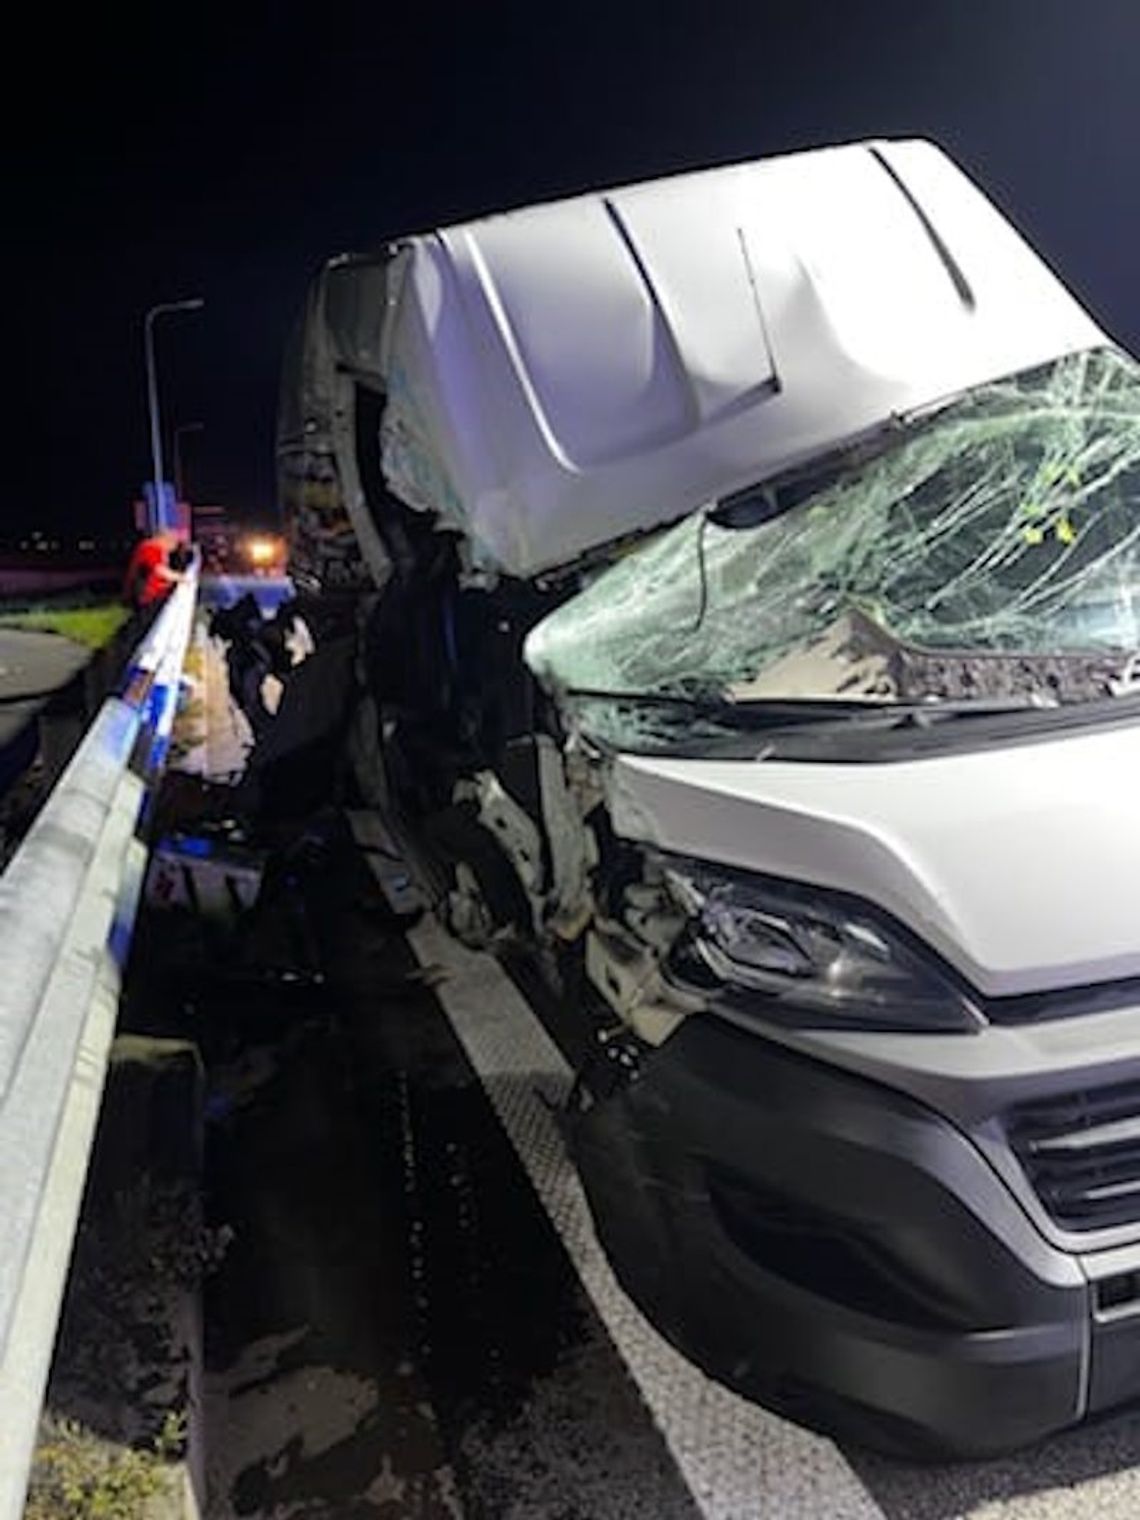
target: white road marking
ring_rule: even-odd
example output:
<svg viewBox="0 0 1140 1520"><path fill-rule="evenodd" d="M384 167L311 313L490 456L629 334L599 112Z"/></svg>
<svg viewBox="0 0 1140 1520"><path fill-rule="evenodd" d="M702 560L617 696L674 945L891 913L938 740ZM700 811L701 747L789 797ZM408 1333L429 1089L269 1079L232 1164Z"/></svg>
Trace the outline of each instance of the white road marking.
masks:
<svg viewBox="0 0 1140 1520"><path fill-rule="evenodd" d="M422 965L440 967L447 975L434 990L605 1326L636 1382L702 1514L710 1520L885 1520L884 1513L834 1444L737 1397L705 1377L656 1332L620 1288L599 1246L577 1174L566 1156L554 1120L535 1089L556 1100L565 1094L572 1076L568 1066L521 994L494 959L461 948L429 915L407 937Z"/></svg>
<svg viewBox="0 0 1140 1520"><path fill-rule="evenodd" d="M742 1400L706 1379L655 1332L617 1284L597 1241L583 1191L537 1088L549 1099L564 1095L572 1073L524 998L494 959L465 951L428 916L407 937L422 965L438 967L444 977L435 992L486 1091L610 1336L633 1376L701 1511L712 1520L849 1520L1086 1520L1133 1520L1140 1515L1140 1409L1063 1433L1038 1447L989 1462L919 1467L867 1458L873 1496L835 1445ZM375 812L349 815L361 844L382 842L388 860L395 847ZM378 859L369 857L374 874L383 877Z"/></svg>

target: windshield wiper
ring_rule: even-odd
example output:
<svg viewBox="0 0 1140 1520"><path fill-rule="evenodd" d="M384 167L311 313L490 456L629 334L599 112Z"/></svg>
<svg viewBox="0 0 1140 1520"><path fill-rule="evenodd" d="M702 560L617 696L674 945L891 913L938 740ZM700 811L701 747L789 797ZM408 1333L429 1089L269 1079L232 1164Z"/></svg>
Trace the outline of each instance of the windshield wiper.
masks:
<svg viewBox="0 0 1140 1520"><path fill-rule="evenodd" d="M1053 700L1030 695L1023 698L989 698L937 699L864 702L844 712L843 719L869 723L882 722L889 726L913 725L920 728L944 721L1030 713L1044 713L1056 710L1062 705Z"/></svg>
<svg viewBox="0 0 1140 1520"><path fill-rule="evenodd" d="M907 722L919 727L949 719L1049 711L1059 706L1055 701L1030 694L1023 698L929 699L923 701L841 697L741 698L715 694L695 695L579 688L568 688L563 696L574 699L651 706L713 720L729 726L748 728L836 722L896 726Z"/></svg>
<svg viewBox="0 0 1140 1520"><path fill-rule="evenodd" d="M664 714L672 713L690 719L702 719L727 728L751 730L783 727L840 718L856 712L866 704L805 699L738 701L726 695L711 694L699 695L577 688L563 690L562 697L576 701L621 704L658 709Z"/></svg>

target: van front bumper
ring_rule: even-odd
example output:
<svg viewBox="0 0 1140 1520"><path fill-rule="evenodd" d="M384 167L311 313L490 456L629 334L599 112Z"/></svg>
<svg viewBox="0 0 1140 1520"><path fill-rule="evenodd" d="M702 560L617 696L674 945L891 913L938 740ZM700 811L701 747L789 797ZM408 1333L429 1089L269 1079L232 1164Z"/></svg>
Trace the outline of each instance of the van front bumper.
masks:
<svg viewBox="0 0 1140 1520"><path fill-rule="evenodd" d="M1049 1243L982 1150L950 1121L900 1092L791 1051L712 1016L696 1016L647 1059L633 1082L571 1120L569 1137L601 1239L624 1287L665 1335L710 1375L748 1397L833 1435L909 1455L986 1456L1032 1442L1102 1407L1140 1396L1140 1317L1125 1304L1101 1313L1097 1262ZM1113 1282L1127 1281L1128 1251L1112 1253Z"/></svg>

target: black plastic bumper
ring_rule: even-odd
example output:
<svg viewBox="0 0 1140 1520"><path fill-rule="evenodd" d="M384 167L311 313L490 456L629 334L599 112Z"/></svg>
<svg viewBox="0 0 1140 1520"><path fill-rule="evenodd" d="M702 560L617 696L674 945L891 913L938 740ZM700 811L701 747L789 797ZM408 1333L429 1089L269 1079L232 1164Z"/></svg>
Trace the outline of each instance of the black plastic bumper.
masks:
<svg viewBox="0 0 1140 1520"><path fill-rule="evenodd" d="M638 1080L571 1122L571 1141L601 1239L624 1286L662 1332L709 1374L747 1396L826 1432L906 1454L983 1456L1022 1445L1076 1421L1087 1411L1092 1332L1088 1287L1077 1260L1047 1244L979 1151L948 1122L895 1092L808 1060L709 1017L691 1019L647 1061Z"/></svg>

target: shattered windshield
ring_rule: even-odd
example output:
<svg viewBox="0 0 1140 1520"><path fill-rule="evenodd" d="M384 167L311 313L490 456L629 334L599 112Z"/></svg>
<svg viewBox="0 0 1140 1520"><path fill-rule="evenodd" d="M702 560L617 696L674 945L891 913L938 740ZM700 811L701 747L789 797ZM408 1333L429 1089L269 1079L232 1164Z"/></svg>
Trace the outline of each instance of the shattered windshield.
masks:
<svg viewBox="0 0 1140 1520"><path fill-rule="evenodd" d="M716 731L717 710L786 702L1017 702L1042 706L1121 695L1140 674L1140 366L1118 351L1104 349L1065 357L1045 367L970 391L928 416L899 420L873 457L828 466L750 493L753 509L696 513L616 563L532 630L525 653L536 673L560 693L584 693L575 706L585 727L618 746L668 744L680 731Z"/></svg>

